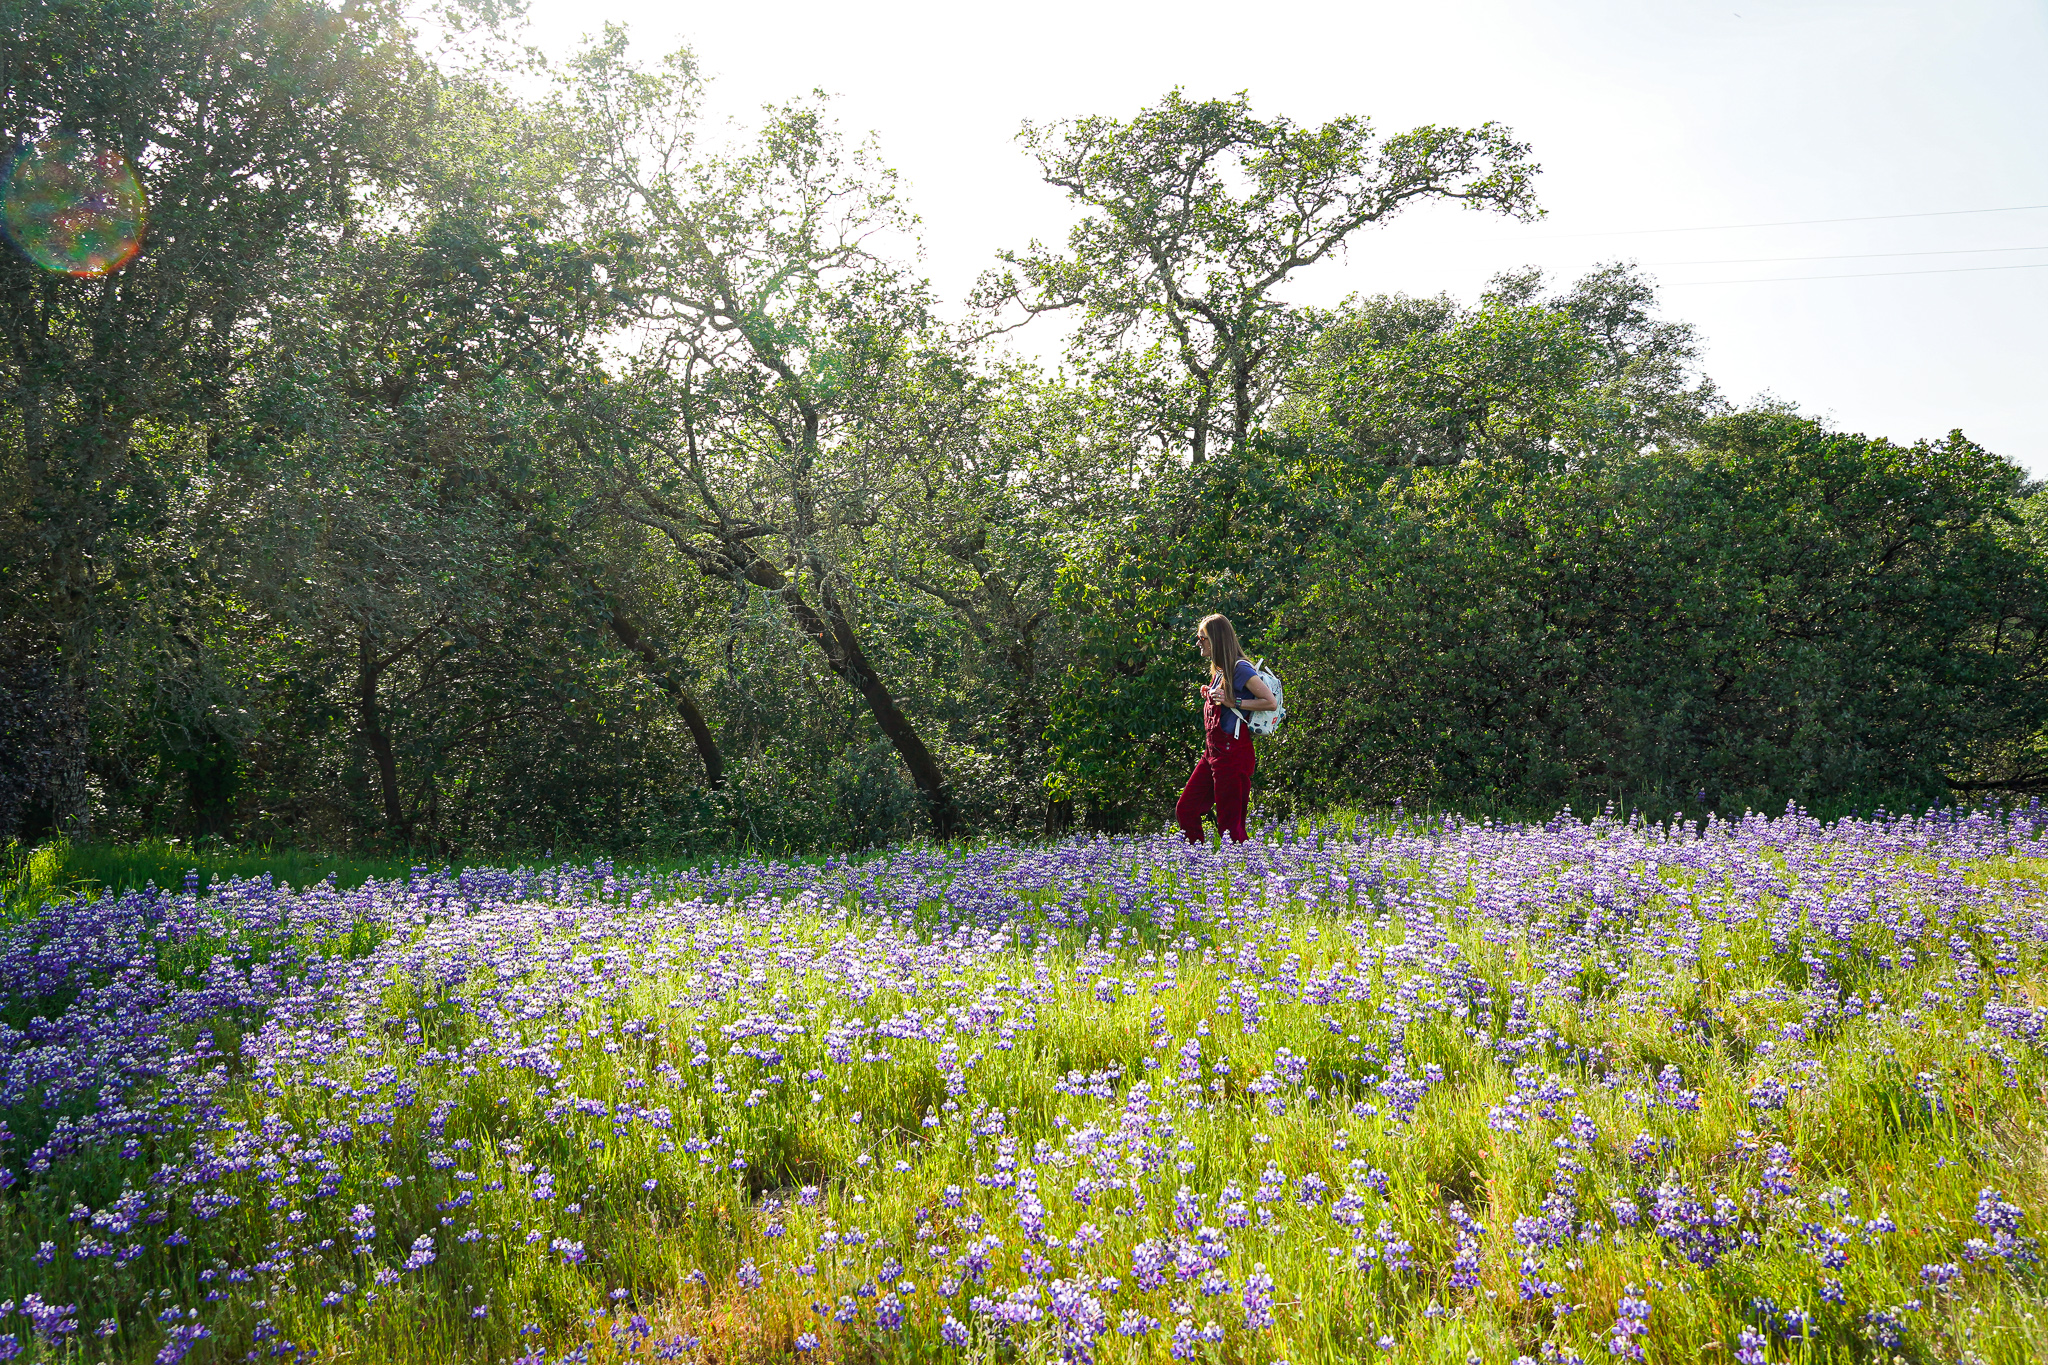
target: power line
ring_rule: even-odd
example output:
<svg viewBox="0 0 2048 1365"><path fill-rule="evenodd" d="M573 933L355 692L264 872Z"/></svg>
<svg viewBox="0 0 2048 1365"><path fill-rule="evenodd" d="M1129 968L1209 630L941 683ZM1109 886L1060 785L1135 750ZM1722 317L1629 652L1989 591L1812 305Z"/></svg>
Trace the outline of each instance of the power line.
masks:
<svg viewBox="0 0 2048 1365"><path fill-rule="evenodd" d="M1954 255L1959 254L1983 254L2048 250L2048 246L1957 249L1921 251L1844 254L1770 258L1740 258L1655 262L1643 263L1650 266L1683 266L1709 264L1769 263Z"/></svg>
<svg viewBox="0 0 2048 1365"><path fill-rule="evenodd" d="M2048 262L1993 266L1961 267L1927 270L1864 272L1796 277L1758 277L1742 279L1671 282L1674 287L1744 283L1775 282L1787 282L1807 280L1852 279L1877 277L2036 269L2048 269Z"/></svg>
<svg viewBox="0 0 2048 1365"><path fill-rule="evenodd" d="M1751 229L1788 226L1819 225L1954 216L1963 216L2041 210L2048 209L2048 204L1965 210L1937 211L1806 220L1787 220L1772 222L1616 230L1568 234L1560 234L1554 239L1667 234L1672 233Z"/></svg>

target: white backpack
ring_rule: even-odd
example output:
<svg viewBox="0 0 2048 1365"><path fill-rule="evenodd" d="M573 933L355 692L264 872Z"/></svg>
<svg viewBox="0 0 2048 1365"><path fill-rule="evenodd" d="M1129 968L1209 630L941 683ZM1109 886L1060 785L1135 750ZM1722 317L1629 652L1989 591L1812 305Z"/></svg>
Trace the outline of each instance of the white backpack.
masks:
<svg viewBox="0 0 2048 1365"><path fill-rule="evenodd" d="M1253 661L1256 676L1265 681L1273 696L1275 703L1274 709L1247 712L1235 706L1228 707L1253 735L1272 735L1287 715L1282 682L1279 676L1261 660Z"/></svg>

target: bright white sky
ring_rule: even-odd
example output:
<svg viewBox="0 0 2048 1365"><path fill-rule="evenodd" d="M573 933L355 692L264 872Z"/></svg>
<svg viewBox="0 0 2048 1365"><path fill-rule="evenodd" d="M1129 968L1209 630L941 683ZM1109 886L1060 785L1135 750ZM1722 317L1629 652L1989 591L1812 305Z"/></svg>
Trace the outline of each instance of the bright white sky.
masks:
<svg viewBox="0 0 2048 1365"><path fill-rule="evenodd" d="M2039 0L1472 0L1298 0L1292 4L1055 0L1012 6L900 3L667 4L641 0L531 0L528 40L559 57L608 20L627 23L644 58L688 43L711 78L712 111L739 117L818 87L832 94L847 134L874 133L924 222L925 269L943 297L957 302L1000 247L1063 239L1072 213L1014 141L1021 120L1133 113L1177 85L1197 99L1248 90L1256 112L1312 123L1355 112L1389 133L1423 123L1504 122L1536 149L1546 221L1526 227L1448 208L1423 209L1356 238L1347 258L1311 270L1293 296L1331 303L1352 291L1448 292L1469 301L1497 271L1535 263L1561 284L1600 260L1637 259L1662 282L1665 312L1700 328L1708 373L1738 402L1769 391L1845 428L1907 441L1956 428L2044 477L2048 470L2048 5Z"/></svg>

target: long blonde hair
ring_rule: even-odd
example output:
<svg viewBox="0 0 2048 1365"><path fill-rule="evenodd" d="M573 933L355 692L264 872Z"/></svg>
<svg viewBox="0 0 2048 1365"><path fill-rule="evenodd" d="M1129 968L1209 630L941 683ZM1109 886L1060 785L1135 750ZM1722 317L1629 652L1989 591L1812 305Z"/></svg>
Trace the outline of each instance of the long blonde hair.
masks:
<svg viewBox="0 0 2048 1365"><path fill-rule="evenodd" d="M1233 625L1229 619L1220 613L1211 613L1198 622L1197 628L1208 640L1211 646L1212 683L1219 679L1226 685L1226 693L1232 703L1236 703L1235 667L1237 662L1245 657Z"/></svg>

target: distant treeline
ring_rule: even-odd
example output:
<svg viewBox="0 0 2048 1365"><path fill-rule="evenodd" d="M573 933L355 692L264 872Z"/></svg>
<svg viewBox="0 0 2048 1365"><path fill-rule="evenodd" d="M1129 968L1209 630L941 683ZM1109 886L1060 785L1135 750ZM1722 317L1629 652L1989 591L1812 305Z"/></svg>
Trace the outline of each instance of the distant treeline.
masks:
<svg viewBox="0 0 2048 1365"><path fill-rule="evenodd" d="M915 223L872 150L845 142L815 100L772 111L742 146L706 142L692 57L638 66L615 29L549 74L521 68L489 27L447 32L430 55L393 4L262 0L52 9L0 0L11 33L0 119L11 142L79 128L140 168L153 211L142 256L107 278L69 278L0 258L0 838L174 834L370 850L838 848L908 836L1145 825L1163 818L1198 743L1192 622L1218 609L1285 675L1291 719L1262 749L1256 799L1275 811L1403 801L1503 810L1614 800L1656 809L1839 808L2048 787L2042 616L2048 609L2048 503L2012 463L1956 435L1908 446L1835 431L1788 408L1732 409L1699 371L1691 329L1659 317L1651 283L1621 262L1559 289L1532 272L1502 277L1477 301L1379 295L1324 310L1282 302L1288 281L1411 204L1440 198L1522 219L1537 213L1532 153L1500 125L1381 134L1360 118L1307 127L1175 93L1137 115L1026 126L1021 141L1081 217L1067 244L1005 253L962 309L943 309L913 267ZM1056 370L1017 361L998 338L1043 311L1066 318L1071 342Z"/></svg>

